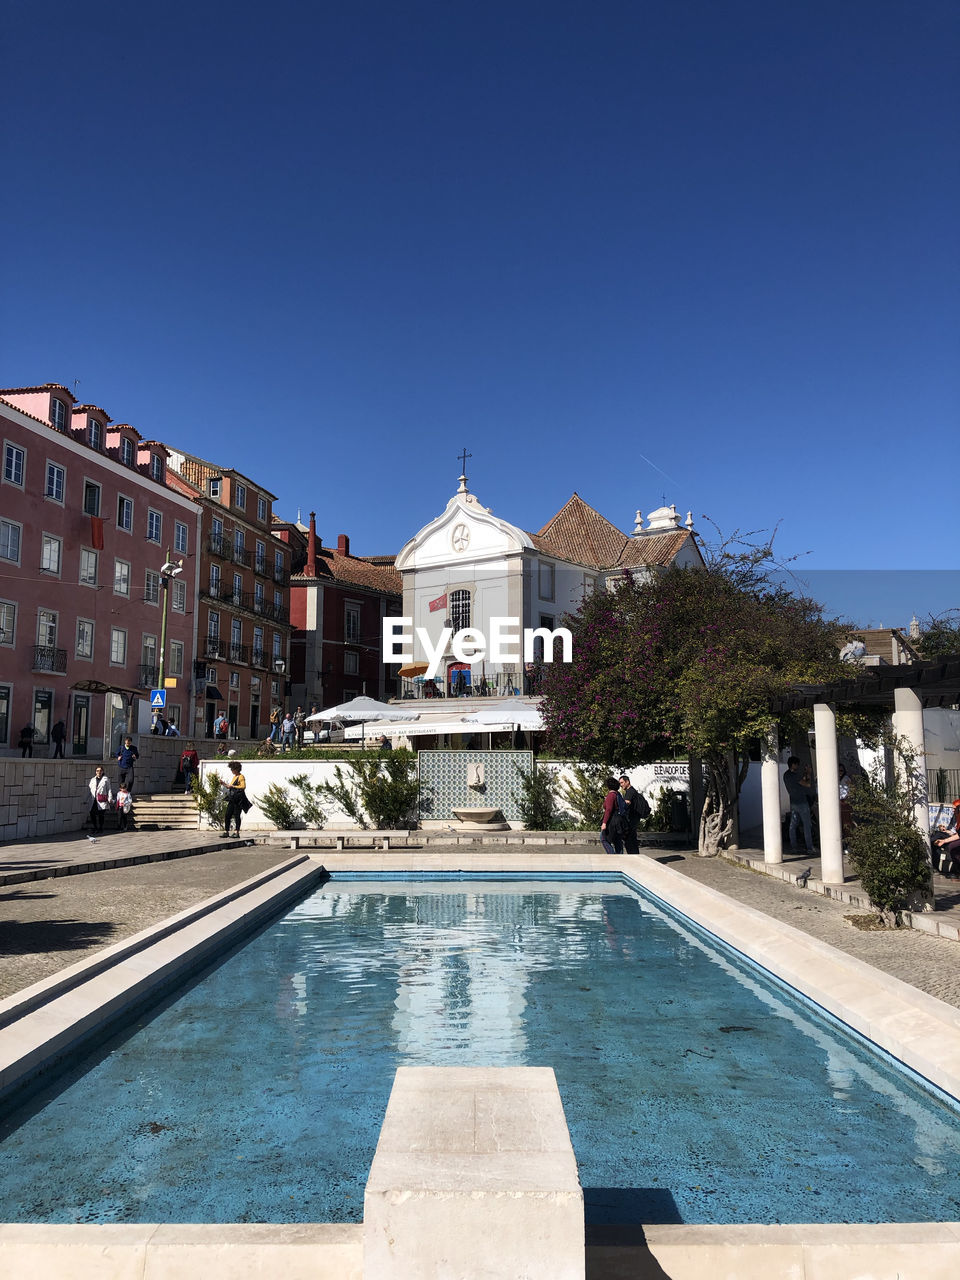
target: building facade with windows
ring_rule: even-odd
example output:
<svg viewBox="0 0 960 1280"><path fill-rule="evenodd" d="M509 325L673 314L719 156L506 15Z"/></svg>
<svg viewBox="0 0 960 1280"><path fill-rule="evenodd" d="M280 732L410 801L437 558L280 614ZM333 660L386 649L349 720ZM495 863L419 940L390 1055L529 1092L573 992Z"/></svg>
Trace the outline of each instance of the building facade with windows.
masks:
<svg viewBox="0 0 960 1280"><path fill-rule="evenodd" d="M3 455L0 498L0 753L15 753L22 728L33 726L35 754L49 754L53 725L65 721L67 754L99 756L116 748L133 706L143 703L132 724L146 721L149 693L165 675L173 684L166 691L168 717L185 728L193 719L190 679L194 657L197 556L200 522L197 506L166 485L167 450L126 424L116 424L96 405L79 405L65 386L51 385L0 390L0 424ZM184 567L175 577L164 573L168 553ZM166 649L161 663L164 604L166 608Z"/></svg>
<svg viewBox="0 0 960 1280"><path fill-rule="evenodd" d="M403 582L403 616L411 619L410 666L424 661L427 651L415 637L417 627L423 630L435 650L446 627L454 633L473 627L491 641L493 619L511 619L515 622L509 637L514 656L498 662L486 657L469 663L453 652L449 640L441 656L439 693L475 691L494 694L535 693L536 670L544 654L545 637L532 635L532 654L522 652L522 631L550 633L562 625L563 615L576 610L588 593L605 588L626 573L650 572L668 564L703 565L690 514L683 526L673 506L653 510L646 523L638 510L633 535L626 535L576 494L535 534L494 515L468 488L465 474L443 513L407 541L395 560Z"/></svg>
<svg viewBox="0 0 960 1280"><path fill-rule="evenodd" d="M214 721L221 711L227 715L230 738L249 739L265 736L271 706L288 698L290 621L290 546L272 536L274 495L239 472L181 452L171 451L168 460L168 483L194 503L202 519L198 595L198 645L193 674L196 696L195 736L212 736Z"/></svg>
<svg viewBox="0 0 960 1280"><path fill-rule="evenodd" d="M275 521L275 535L291 546L295 571L291 581L291 702L308 710L313 706L330 707L362 694L382 701L398 695L395 673L383 662L382 618L400 614L402 599L401 579L394 567L392 556L357 557L351 554L349 536L340 534L335 547L324 547L316 531L316 514L311 512L309 526Z"/></svg>

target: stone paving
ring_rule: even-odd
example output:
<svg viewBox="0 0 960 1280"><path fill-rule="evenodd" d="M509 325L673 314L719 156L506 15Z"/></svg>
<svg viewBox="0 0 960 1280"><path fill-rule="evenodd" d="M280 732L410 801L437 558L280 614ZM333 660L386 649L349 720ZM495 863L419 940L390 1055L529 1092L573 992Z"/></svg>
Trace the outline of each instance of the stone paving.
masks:
<svg viewBox="0 0 960 1280"><path fill-rule="evenodd" d="M236 843L226 847L218 833L198 834L171 831L108 836L94 846L81 835L0 847L0 998L285 859L286 851ZM860 910L721 858L702 859L690 853L656 852L655 857L676 871L826 942L955 1006L960 1008L960 948L955 942L909 930L863 932L844 919ZM193 856L87 872L80 869L117 856L129 858L174 854L188 850ZM57 877L4 885L4 872L29 867L34 874ZM937 905L960 912L960 898L945 881L937 887L948 896ZM541 851L551 857L549 845Z"/></svg>

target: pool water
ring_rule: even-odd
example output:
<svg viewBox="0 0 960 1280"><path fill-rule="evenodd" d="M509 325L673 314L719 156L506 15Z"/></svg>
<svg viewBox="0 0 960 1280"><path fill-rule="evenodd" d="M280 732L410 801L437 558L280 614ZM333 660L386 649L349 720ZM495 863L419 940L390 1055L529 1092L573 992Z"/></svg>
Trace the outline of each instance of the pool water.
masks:
<svg viewBox="0 0 960 1280"><path fill-rule="evenodd" d="M534 882L363 883L334 880L15 1112L0 1126L0 1220L57 1222L356 1222L362 1219L363 1190L395 1072L399 1065L550 1065L556 1072L591 1221L692 1223L945 1220L960 1218L960 1117L955 1110L688 925L623 884Z"/></svg>

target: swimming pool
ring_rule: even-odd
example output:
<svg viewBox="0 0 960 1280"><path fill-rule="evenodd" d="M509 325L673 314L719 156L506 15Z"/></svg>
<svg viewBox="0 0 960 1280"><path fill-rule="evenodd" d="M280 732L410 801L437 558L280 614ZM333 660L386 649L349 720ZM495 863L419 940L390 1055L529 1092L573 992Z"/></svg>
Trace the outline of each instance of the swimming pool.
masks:
<svg viewBox="0 0 960 1280"><path fill-rule="evenodd" d="M783 991L776 983L630 887L602 882L351 883L334 879L185 990L6 1120L0 1142L0 1211L7 1221L116 1222L360 1221L364 1183L397 1065L549 1065L555 1068L592 1220L663 1222L920 1221L958 1217L960 1128L955 1110Z"/></svg>

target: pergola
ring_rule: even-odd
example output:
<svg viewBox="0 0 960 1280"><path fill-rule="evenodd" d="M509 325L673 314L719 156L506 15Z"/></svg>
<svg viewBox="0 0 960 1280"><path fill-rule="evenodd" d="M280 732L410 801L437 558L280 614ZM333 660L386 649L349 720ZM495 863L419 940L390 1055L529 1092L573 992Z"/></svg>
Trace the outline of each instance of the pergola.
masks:
<svg viewBox="0 0 960 1280"><path fill-rule="evenodd" d="M925 708L960 704L960 655L940 660L893 667L858 668L852 678L821 685L797 685L789 694L774 701L770 709L775 713L812 707L817 749L817 781L819 794L821 878L826 883L843 884L843 872L836 720L837 708L881 708L891 710L894 732L908 741L919 759L924 759L925 749L922 713ZM765 863L782 863L782 835L780 811L780 755L777 731L771 730L761 768L764 856ZM916 822L926 838L930 834L926 796L916 809Z"/></svg>

